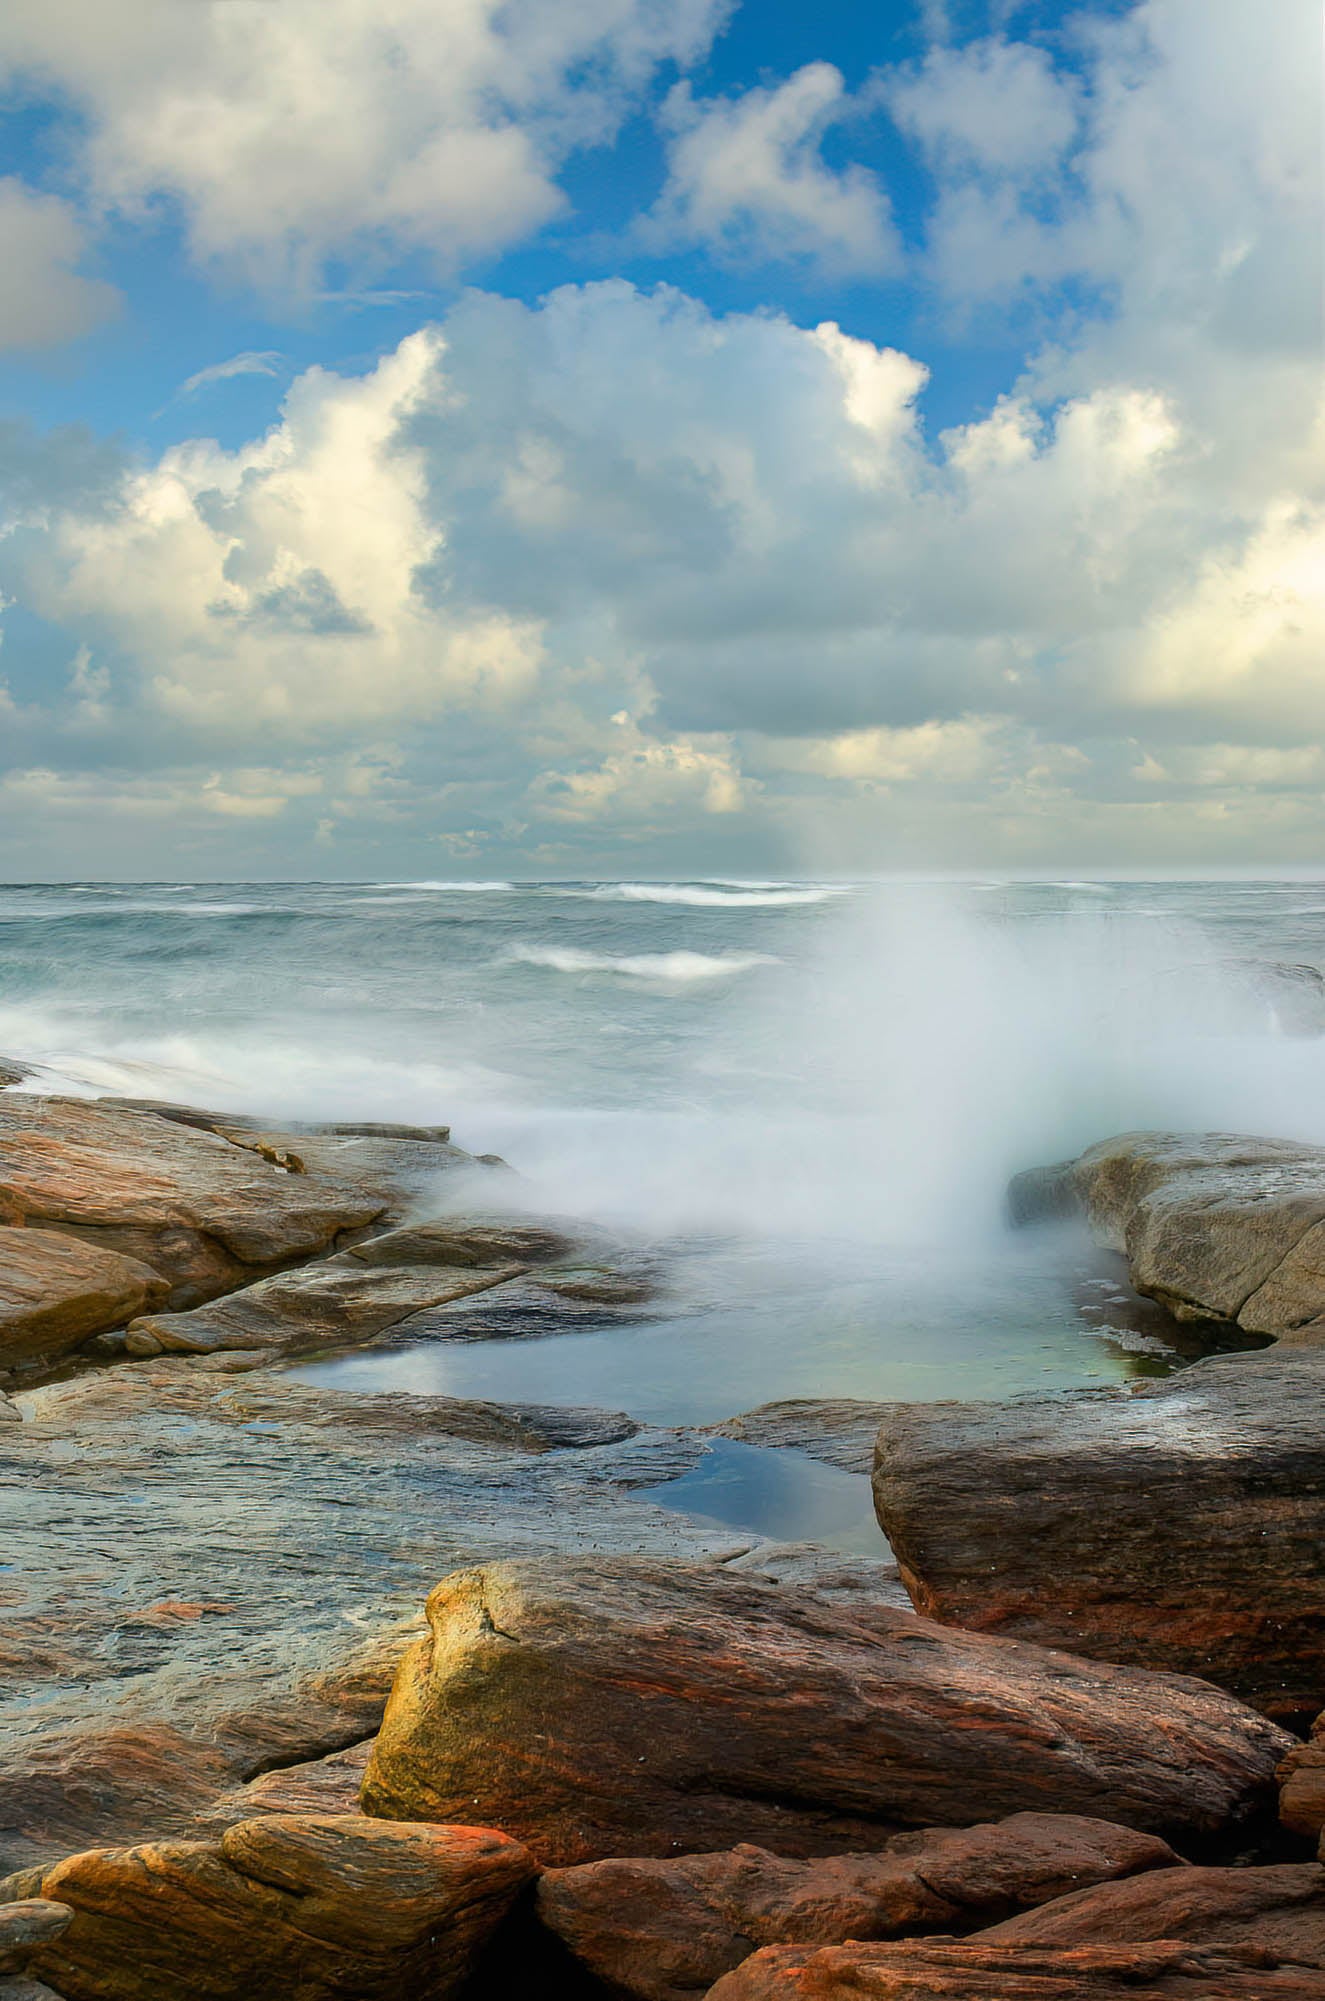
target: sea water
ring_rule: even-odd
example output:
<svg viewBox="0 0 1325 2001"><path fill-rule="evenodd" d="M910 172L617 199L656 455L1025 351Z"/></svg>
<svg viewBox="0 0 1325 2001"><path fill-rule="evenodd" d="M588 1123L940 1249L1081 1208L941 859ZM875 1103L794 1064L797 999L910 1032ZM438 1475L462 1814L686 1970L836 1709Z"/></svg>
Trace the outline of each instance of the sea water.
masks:
<svg viewBox="0 0 1325 2001"><path fill-rule="evenodd" d="M302 1366L301 1374L342 1386L609 1406L660 1424L708 1423L780 1397L981 1398L1120 1381L1181 1363L1177 1332L1129 1313L1115 1273L1072 1232L1009 1230L1003 1196L1010 1174L1139 1126L1260 1132L1325 1142L1325 1026L1318 969L1325 956L1325 889L1298 883L437 882L21 885L0 889L0 1052L37 1064L36 1088L165 1097L282 1117L449 1122L462 1147L504 1156L518 1172L483 1182L483 1202L591 1221L659 1253L670 1276L663 1301L632 1318L545 1339L452 1343L407 1338ZM471 1184L439 1181L435 1209L473 1204Z"/></svg>

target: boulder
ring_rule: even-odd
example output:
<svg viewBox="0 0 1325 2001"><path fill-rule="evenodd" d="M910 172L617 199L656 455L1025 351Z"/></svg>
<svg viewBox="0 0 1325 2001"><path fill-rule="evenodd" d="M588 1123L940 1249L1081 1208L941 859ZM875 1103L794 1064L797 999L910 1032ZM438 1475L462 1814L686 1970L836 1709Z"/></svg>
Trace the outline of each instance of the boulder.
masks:
<svg viewBox="0 0 1325 2001"><path fill-rule="evenodd" d="M47 1230L0 1226L0 1371L73 1351L94 1334L120 1325L146 1307L163 1302L170 1290L166 1281L145 1264L117 1252Z"/></svg>
<svg viewBox="0 0 1325 2001"><path fill-rule="evenodd" d="M991 1403L895 1405L879 1430L874 1476L875 1507L917 1608L930 1618L1138 1666L1203 1675L1274 1716L1300 1724L1325 1705L1325 1573L1318 1556L1325 1534L1325 1437L1318 1418L1325 1391L1325 1353L1278 1352L1215 1358L1127 1393L1110 1390Z"/></svg>
<svg viewBox="0 0 1325 2001"><path fill-rule="evenodd" d="M552 1558L457 1571L427 1601L429 1636L403 1656L364 1782L364 1810L390 1818L452 1821L463 1811L519 1834L547 1865L711 1849L750 1839L791 1857L878 1849L902 1826L958 1825L1030 1809L1083 1813L1162 1833L1209 1834L1265 1809L1275 1763L1290 1741L1262 1719L1207 1684L1097 1664L983 1635L956 1633L887 1606L842 1605L722 1569L656 1560Z"/></svg>
<svg viewBox="0 0 1325 2001"><path fill-rule="evenodd" d="M1099 1243L1126 1254L1133 1286L1182 1318L1234 1323L1246 1333L1313 1344L1325 1340L1325 1149L1294 1142L1224 1134L1127 1133L1090 1148L1076 1160L1018 1175L1008 1189L1012 1218L1023 1223L1054 1215L1081 1214Z"/></svg>
<svg viewBox="0 0 1325 2001"><path fill-rule="evenodd" d="M0 1094L0 1223L39 1227L136 1260L169 1281L172 1306L191 1305L282 1264L325 1251L342 1232L360 1230L388 1211L392 1192L286 1170L246 1146L157 1117L81 1099Z"/></svg>
<svg viewBox="0 0 1325 2001"><path fill-rule="evenodd" d="M775 1947L761 1950L716 1984L707 2001L1321 2001L1320 1975L1312 1969L1276 1964L1264 1954L1243 1949L1198 1947L1179 1941L1063 1947L1018 1942L950 1941L939 1938L825 1947Z"/></svg>
<svg viewBox="0 0 1325 2001"><path fill-rule="evenodd" d="M1293 1833L1315 1840L1319 1837L1325 1850L1325 1713L1315 1719L1309 1742L1293 1747L1279 1768L1281 1822Z"/></svg>
<svg viewBox="0 0 1325 2001"><path fill-rule="evenodd" d="M544 1873L537 1892L537 1916L586 1970L622 2001L691 2001L759 1946L778 1943L820 1944L897 1936L917 1931L970 1931L1013 1909L1037 1905L1083 1885L1176 1864L1174 1852L1159 1838L1084 1817L1026 1814L962 1830L942 1829L895 1837L881 1853L796 1862L745 1844L730 1851L665 1860L615 1859Z"/></svg>
<svg viewBox="0 0 1325 2001"><path fill-rule="evenodd" d="M1060 1945L1110 1944L1117 1941L1184 1940L1207 1945L1242 1946L1262 1950L1278 1961L1325 1970L1325 1870L1315 1863L1236 1868L1178 1867L1151 1878L1084 1887L984 1931L983 1938Z"/></svg>
<svg viewBox="0 0 1325 2001"><path fill-rule="evenodd" d="M346 1253L263 1280L186 1312L150 1315L134 1320L128 1333L130 1352L212 1353L222 1351L295 1350L369 1339L426 1308L485 1291L519 1274L519 1266L480 1271L434 1264L410 1268L361 1263Z"/></svg>
<svg viewBox="0 0 1325 2001"><path fill-rule="evenodd" d="M29 1964L71 2001L162 2001L162 1996L186 1995L194 2001L328 2001L344 1996L359 2001L443 2001L463 1986L481 1949L535 1869L527 1850L498 1831L477 1827L420 1827L342 1816L290 1816L238 1824L214 1842L155 1843L128 1850L95 1850L71 1857L46 1872L45 1887L73 1912L64 1935L38 1947Z"/></svg>
<svg viewBox="0 0 1325 2001"><path fill-rule="evenodd" d="M73 1913L68 1906L40 1897L7 1902L0 1900L0 1973L7 1974L21 1971L38 1948L49 1944L66 1930L72 1921Z"/></svg>

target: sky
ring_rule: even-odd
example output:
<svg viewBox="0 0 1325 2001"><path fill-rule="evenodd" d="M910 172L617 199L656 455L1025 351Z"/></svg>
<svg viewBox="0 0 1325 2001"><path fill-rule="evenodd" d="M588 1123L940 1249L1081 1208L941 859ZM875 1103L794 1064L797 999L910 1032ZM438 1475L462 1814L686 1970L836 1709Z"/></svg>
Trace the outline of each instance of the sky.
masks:
<svg viewBox="0 0 1325 2001"><path fill-rule="evenodd" d="M1325 865L1325 429L1322 425L1321 23L1313 0L579 0L7 0L0 21L0 871L8 880L835 874L938 870L1208 871Z"/></svg>

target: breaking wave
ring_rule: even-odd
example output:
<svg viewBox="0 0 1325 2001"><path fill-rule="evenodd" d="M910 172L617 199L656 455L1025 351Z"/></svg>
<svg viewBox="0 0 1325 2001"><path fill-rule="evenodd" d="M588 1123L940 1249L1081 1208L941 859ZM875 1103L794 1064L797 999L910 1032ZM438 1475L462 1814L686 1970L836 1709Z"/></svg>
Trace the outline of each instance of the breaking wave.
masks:
<svg viewBox="0 0 1325 2001"><path fill-rule="evenodd" d="M652 954L616 955L573 948L514 946L507 956L507 962L572 974L598 974L684 986L729 978L778 961L772 955L753 953L712 955L683 950Z"/></svg>
<svg viewBox="0 0 1325 2001"><path fill-rule="evenodd" d="M817 904L846 893L845 888L826 886L739 885L655 883L609 883L569 892L597 901L630 902L709 908L772 907Z"/></svg>

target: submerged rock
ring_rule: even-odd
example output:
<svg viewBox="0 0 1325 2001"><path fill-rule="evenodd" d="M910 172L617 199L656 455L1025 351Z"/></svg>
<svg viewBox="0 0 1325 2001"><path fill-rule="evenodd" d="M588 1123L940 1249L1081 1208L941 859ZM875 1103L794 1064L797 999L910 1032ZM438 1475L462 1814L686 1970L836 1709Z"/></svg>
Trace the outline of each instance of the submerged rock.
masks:
<svg viewBox="0 0 1325 2001"><path fill-rule="evenodd" d="M875 1508L918 1610L946 1622L1140 1666L1205 1676L1271 1715L1299 1722L1325 1706L1325 1436L1319 1417L1325 1393L1325 1354L1274 1352L1253 1357L1220 1357L1128 1393L1107 1390L996 1403L894 1405L880 1428L874 1472Z"/></svg>
<svg viewBox="0 0 1325 2001"><path fill-rule="evenodd" d="M527 1851L498 1831L477 1827L404 1826L352 1816L279 1816L236 1825L214 1842L156 1843L124 1851L97 1850L71 1857L45 1872L44 1888L73 1914L66 1931L38 1948L29 1963L72 2001L162 2001L163 1996L188 1996L190 2001L340 2001L446 2001L465 1984L480 1951L535 1870Z"/></svg>
<svg viewBox="0 0 1325 2001"><path fill-rule="evenodd" d="M537 1916L587 1971L623 2001L690 2001L760 1946L785 1943L816 1944L897 1936L918 1930L965 1931L1088 1884L1176 1864L1174 1852L1159 1838L1079 1816L1025 1814L965 1829L942 1829L895 1837L880 1854L834 1856L815 1861L792 1861L751 1846L669 1860L616 1859L545 1872L538 1885Z"/></svg>
<svg viewBox="0 0 1325 2001"><path fill-rule="evenodd" d="M1208 1945L1247 1946L1283 1962L1325 1970L1325 1868L1310 1864L1242 1868L1177 1867L1152 1878L1087 1886L1001 1923L982 1934L987 1938L1064 1945L1181 1939Z"/></svg>
<svg viewBox="0 0 1325 2001"><path fill-rule="evenodd" d="M0 1372L42 1359L55 1358L80 1346L93 1334L120 1325L147 1306L162 1303L170 1290L166 1281L146 1264L109 1249L47 1230L0 1226Z"/></svg>
<svg viewBox="0 0 1325 2001"><path fill-rule="evenodd" d="M1251 1949L1194 1946L1180 1941L1082 1946L1050 1946L1018 1941L948 1940L938 1938L882 1943L855 1943L826 1947L772 1947L759 1952L717 1983L707 2001L1321 2001L1320 1975L1312 1969L1278 1963Z"/></svg>
<svg viewBox="0 0 1325 2001"><path fill-rule="evenodd" d="M830 1605L812 1594L689 1564L619 1559L494 1563L447 1577L427 1601L430 1635L403 1658L364 1782L364 1809L388 1817L452 1821L463 1811L519 1834L547 1865L625 1855L665 1855L752 1840L793 1857L880 1848L900 1826L955 1825L1029 1809L1090 1814L1154 1832L1207 1834L1265 1809L1287 1737L1219 1691L1200 1683L1085 1662L1068 1655L948 1630L888 1607Z"/></svg>
<svg viewBox="0 0 1325 2001"><path fill-rule="evenodd" d="M1082 1214L1099 1244L1126 1254L1133 1286L1183 1318L1233 1322L1246 1333L1311 1344L1325 1341L1325 1149L1292 1142L1227 1135L1138 1132L1121 1135L1089 1149L1075 1160L1021 1174L1009 1186L1009 1206L1015 1221Z"/></svg>

